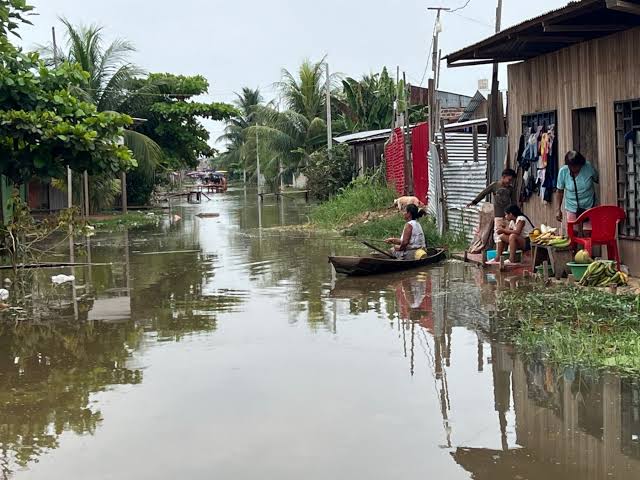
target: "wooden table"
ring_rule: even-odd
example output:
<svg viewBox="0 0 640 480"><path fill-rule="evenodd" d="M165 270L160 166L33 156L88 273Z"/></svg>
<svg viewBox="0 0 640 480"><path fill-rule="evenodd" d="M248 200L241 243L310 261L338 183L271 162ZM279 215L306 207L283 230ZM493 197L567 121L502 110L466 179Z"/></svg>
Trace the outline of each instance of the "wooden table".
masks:
<svg viewBox="0 0 640 480"><path fill-rule="evenodd" d="M532 271L535 272L535 267L542 264L545 261L549 261L549 265L553 270L556 279L561 279L566 274L570 273L567 263L573 261L573 252L570 247L558 248L551 246L540 245L532 244Z"/></svg>

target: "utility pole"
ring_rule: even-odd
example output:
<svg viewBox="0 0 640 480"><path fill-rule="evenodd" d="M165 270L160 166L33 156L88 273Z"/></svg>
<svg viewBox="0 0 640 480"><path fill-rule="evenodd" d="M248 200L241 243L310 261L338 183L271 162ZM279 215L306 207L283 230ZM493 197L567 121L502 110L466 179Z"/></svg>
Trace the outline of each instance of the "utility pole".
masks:
<svg viewBox="0 0 640 480"><path fill-rule="evenodd" d="M72 183L73 179L71 170L67 165L67 192L68 208L73 208L73 188ZM57 67L58 65L58 53L56 37L55 27L52 27L53 56L54 66Z"/></svg>
<svg viewBox="0 0 640 480"><path fill-rule="evenodd" d="M436 21L435 24L433 41L432 62L432 69L436 83L437 85L439 74L439 51L440 53L439 44L439 35L441 31L441 25L440 20L442 11L448 11L452 9L444 7L429 7L428 10L432 10L437 11Z"/></svg>
<svg viewBox="0 0 640 480"><path fill-rule="evenodd" d="M326 115L327 129L327 146L329 153L332 149L332 125L331 102L331 92L330 75L329 66L328 62L325 63L326 71L326 107L327 111Z"/></svg>
<svg viewBox="0 0 640 480"><path fill-rule="evenodd" d="M498 128L498 125L504 121L498 109L500 104L499 99L500 92L499 87L499 80L498 76L499 70L499 66L498 62L494 62L493 64L492 85L491 94L489 134L489 145L492 145L491 141L496 137L504 133L502 127ZM502 0L498 0L496 11L496 25L495 32L499 33L501 29Z"/></svg>

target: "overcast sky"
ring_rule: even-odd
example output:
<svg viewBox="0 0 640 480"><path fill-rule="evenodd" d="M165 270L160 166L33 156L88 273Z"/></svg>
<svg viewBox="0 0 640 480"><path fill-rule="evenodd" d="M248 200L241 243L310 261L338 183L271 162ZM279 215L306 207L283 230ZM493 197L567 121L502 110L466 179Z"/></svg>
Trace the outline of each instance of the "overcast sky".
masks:
<svg viewBox="0 0 640 480"><path fill-rule="evenodd" d="M179 0L30 0L39 15L33 18L34 27L22 27L23 42L26 47L49 42L53 25L60 26L57 17L64 16L74 23L97 23L104 26L109 37L123 37L134 43L138 50L131 60L148 71L204 75L210 82L210 100L231 101L235 92L245 86L260 87L267 99L275 98L273 83L279 80L282 67L293 71L306 57L316 61L326 54L332 71L355 77L389 67L392 72L398 64L413 85L422 81L428 56L435 16L427 6L461 7L468 0L269 0ZM457 50L491 35L494 29L496 0L470 0L467 7L455 13L443 14L440 44L444 55ZM476 90L479 79L490 78L490 67L447 69L444 61L440 89L472 95ZM567 0L538 0L534 2L504 0L503 28L564 5ZM209 125L214 139L220 134L222 126L212 121ZM503 67L501 88L507 88Z"/></svg>

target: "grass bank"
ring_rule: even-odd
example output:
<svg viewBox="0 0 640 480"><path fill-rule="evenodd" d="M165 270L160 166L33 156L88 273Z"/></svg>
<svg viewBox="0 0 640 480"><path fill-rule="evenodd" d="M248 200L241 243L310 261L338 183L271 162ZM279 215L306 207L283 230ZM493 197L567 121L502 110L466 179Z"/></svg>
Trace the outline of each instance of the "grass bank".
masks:
<svg viewBox="0 0 640 480"><path fill-rule="evenodd" d="M334 198L317 206L312 212L310 219L312 226L324 229L340 231L343 235L364 239L381 240L391 237L398 237L404 227L405 221L397 208L392 208L394 198L397 196L395 191L385 186L357 181ZM466 248L467 242L463 234L448 233L440 237L433 219L424 216L420 221L424 231L428 245L437 246L446 246L453 250Z"/></svg>
<svg viewBox="0 0 640 480"><path fill-rule="evenodd" d="M560 286L551 288L537 287L522 288L505 293L499 298L498 309L504 330L509 338L525 353L540 355L561 366L577 366L596 369L608 369L624 373L640 374L640 297L633 295L616 295L603 291Z"/></svg>

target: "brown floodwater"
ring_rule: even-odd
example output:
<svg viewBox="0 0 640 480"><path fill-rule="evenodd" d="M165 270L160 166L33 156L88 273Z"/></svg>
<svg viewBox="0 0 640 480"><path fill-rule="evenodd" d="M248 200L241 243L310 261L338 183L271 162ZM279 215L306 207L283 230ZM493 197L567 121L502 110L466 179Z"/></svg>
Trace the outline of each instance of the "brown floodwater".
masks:
<svg viewBox="0 0 640 480"><path fill-rule="evenodd" d="M182 219L161 218L157 226L77 240L73 257L94 266L27 272L12 285L12 304L19 294L23 310L2 314L0 326L0 466L5 478L28 479L407 479L640 479L640 380L552 367L517 355L512 347L496 341L495 299L500 280L458 262L398 275L361 279L336 278L327 262L328 254L363 251L356 243L300 230L270 228L303 223L309 210L303 199L269 200L258 210L254 191L233 190L199 206L178 206L170 213ZM75 284L52 285L50 276L61 273L76 275ZM199 212L220 212L217 218L197 218ZM62 250L54 258L68 260L69 252Z"/></svg>

